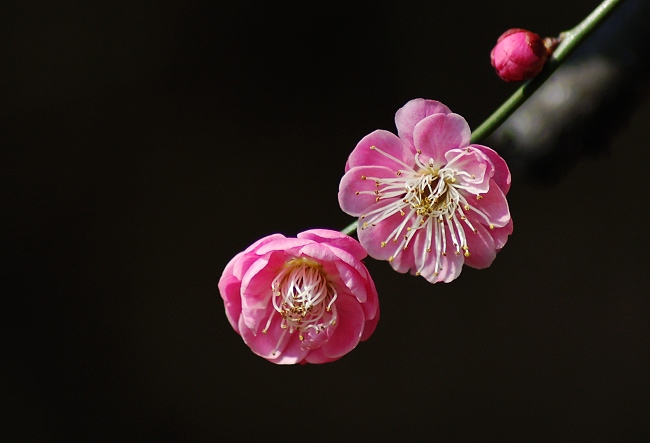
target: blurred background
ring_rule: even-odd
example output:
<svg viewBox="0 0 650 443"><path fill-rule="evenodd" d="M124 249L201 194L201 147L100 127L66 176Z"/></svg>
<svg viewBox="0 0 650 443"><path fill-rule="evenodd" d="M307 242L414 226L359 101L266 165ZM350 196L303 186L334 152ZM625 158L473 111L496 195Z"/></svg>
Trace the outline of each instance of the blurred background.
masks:
<svg viewBox="0 0 650 443"><path fill-rule="evenodd" d="M413 97L439 99L476 128L516 87L500 81L489 64L489 53L498 36L509 27L525 27L547 37L572 27L598 5L598 0L548 0L540 4L512 0L482 1L269 2L254 6L246 2L183 1L5 2L0 8L0 212L2 264L2 341L0 438L16 441L132 440L147 441L307 438L330 440L433 437L442 440L605 440L623 436L650 436L650 350L647 212L650 104L646 78L647 33L614 39L623 46L607 51L621 57L599 90L608 92L582 112L576 129L571 125L578 113L553 114L565 125L547 147L531 153L507 136L494 144L512 163L514 179L509 198L515 231L490 270L465 269L454 283L431 285L423 279L396 273L384 262L365 260L379 289L382 317L375 335L337 363L280 368L253 354L228 324L216 284L228 260L258 238L276 232L291 236L313 227L341 229L352 220L338 208L337 191L347 157L360 138L378 128L394 131L394 112ZM534 111L530 127L547 127ZM647 24L647 6L642 11L631 14Z"/></svg>

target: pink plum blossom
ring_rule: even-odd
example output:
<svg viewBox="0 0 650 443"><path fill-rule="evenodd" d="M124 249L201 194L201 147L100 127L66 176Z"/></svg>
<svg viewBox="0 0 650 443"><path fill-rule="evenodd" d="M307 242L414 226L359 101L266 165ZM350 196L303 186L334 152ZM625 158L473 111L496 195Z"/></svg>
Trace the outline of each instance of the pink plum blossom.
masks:
<svg viewBox="0 0 650 443"><path fill-rule="evenodd" d="M460 273L463 263L479 269L490 266L499 250L504 246L513 228L506 196L511 182L510 172L504 160L490 148L470 143L470 128L464 119L436 100L415 99L396 112L395 120L399 136L384 130L377 130L364 137L350 154L339 190L339 202L343 211L358 218L358 234L360 242L371 257L388 261L395 270L423 276L432 283L453 281Z"/></svg>
<svg viewBox="0 0 650 443"><path fill-rule="evenodd" d="M225 268L218 286L225 305L226 315L232 326L254 353L276 364L321 363L335 361L355 348L359 342L368 339L374 331L379 318L379 307L377 291L368 271L361 261L367 254L356 240L339 232L315 228L301 233L295 238L288 238L278 233L261 239L233 258Z"/></svg>
<svg viewBox="0 0 650 443"><path fill-rule="evenodd" d="M491 52L491 62L497 73L502 79L508 82L515 82L530 79L538 75L545 63L549 54L549 49L545 46L545 42L535 33L522 29L514 28L503 33L499 38L496 45ZM547 43L552 44L551 39Z"/></svg>

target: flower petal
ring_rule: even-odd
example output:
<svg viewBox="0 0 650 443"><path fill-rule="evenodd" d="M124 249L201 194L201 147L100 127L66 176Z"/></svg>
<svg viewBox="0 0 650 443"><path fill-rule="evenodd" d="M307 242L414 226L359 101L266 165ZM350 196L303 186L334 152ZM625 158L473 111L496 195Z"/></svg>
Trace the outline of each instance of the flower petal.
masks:
<svg viewBox="0 0 650 443"><path fill-rule="evenodd" d="M413 132L416 125L427 116L440 113L443 114L448 114L452 112L448 107L438 101L419 98L410 101L397 111L395 115L395 121L399 137L406 142L413 152L415 152L413 138Z"/></svg>
<svg viewBox="0 0 650 443"><path fill-rule="evenodd" d="M366 288L367 300L362 305L367 322L371 322L375 324L375 326L367 326L364 330L364 337L362 341L366 339L373 332L367 332L368 328L374 329L379 318L379 303L377 290L368 270L363 265L364 277L366 284Z"/></svg>
<svg viewBox="0 0 650 443"><path fill-rule="evenodd" d="M466 192L473 194L483 193L487 192L489 188L490 178L493 173L493 168L492 164L489 160L482 152L477 150L458 149L454 149L447 152L445 156L447 163L445 167L454 170L456 174L455 177Z"/></svg>
<svg viewBox="0 0 650 443"><path fill-rule="evenodd" d="M219 289L224 302L226 315L232 327L239 333L238 325L239 319L242 309L241 295L240 294L241 282L232 275L229 275L222 278L219 283Z"/></svg>
<svg viewBox="0 0 650 443"><path fill-rule="evenodd" d="M299 339L294 334L290 334L287 329L280 328L282 317L270 306L266 313L272 318L267 333L257 333L247 327L243 318L240 318L239 327L243 340L251 349L256 354L267 359L273 359L278 358L287 345L290 339Z"/></svg>
<svg viewBox="0 0 650 443"><path fill-rule="evenodd" d="M513 231L513 222L511 218L507 225L501 228L497 228L489 231L494 240L496 250L499 251L506 243L509 235L511 235Z"/></svg>
<svg viewBox="0 0 650 443"><path fill-rule="evenodd" d="M396 251L400 244L402 238L401 233L404 229L400 230L397 234L397 241L391 240L396 236L388 236L405 220L398 212L374 226L370 225L366 227L360 227L357 231L360 242L370 256L378 260L386 260L390 257L395 255ZM364 222L360 220L359 222L361 226ZM387 243L382 247L383 242Z"/></svg>
<svg viewBox="0 0 650 443"><path fill-rule="evenodd" d="M489 267L496 257L496 250L494 241L488 230L481 224L476 223L472 223L476 230L475 233L470 230L466 231L467 242L470 255L469 257L465 257L465 264L477 269L483 269Z"/></svg>
<svg viewBox="0 0 650 443"><path fill-rule="evenodd" d="M302 247L300 254L312 258L322 264L325 271L331 280L335 278L343 287L347 287L350 292L357 298L359 302L365 302L367 297L365 285L361 275L355 267L347 263L355 261L352 255L343 250L324 244L315 243ZM348 255L345 261L339 257ZM360 268L364 265L357 261Z"/></svg>
<svg viewBox="0 0 650 443"><path fill-rule="evenodd" d="M415 163L413 159L414 153L409 150L401 139L391 132L383 130L376 130L366 136L359 142L350 155L346 167L346 172L350 169L357 166L384 166L394 171L402 170L412 168ZM374 146L379 149L370 149Z"/></svg>
<svg viewBox="0 0 650 443"><path fill-rule="evenodd" d="M469 144L471 133L469 126L462 116L452 113L450 114L435 114L427 117L418 123L415 127L413 133L415 148L421 150L422 154L420 158L422 162L428 162L429 158L433 158L435 167L439 168L446 164L445 153L452 149L465 147Z"/></svg>
<svg viewBox="0 0 650 443"><path fill-rule="evenodd" d="M302 346L303 342L296 336L299 333L295 332L286 334L289 335L289 339L286 345L278 357L274 359L273 358L269 359L272 363L286 365L299 363L310 353L309 349Z"/></svg>
<svg viewBox="0 0 650 443"><path fill-rule="evenodd" d="M506 162L500 155L490 148L485 146L472 144L472 147L481 150L490 160L494 167L494 174L492 178L502 190L504 194L507 194L510 188L511 182L511 175Z"/></svg>
<svg viewBox="0 0 650 443"><path fill-rule="evenodd" d="M377 196L374 192L379 189L376 185L374 178L396 178L396 173L390 169L382 166L361 166L359 167L354 167L345 173L340 183L338 196L341 209L350 215L355 216L359 216L368 211L371 206L377 205ZM385 199L386 203L393 199Z"/></svg>
<svg viewBox="0 0 650 443"><path fill-rule="evenodd" d="M357 260L361 260L367 256L365 249L353 238L340 232L327 229L311 229L298 234L296 238L303 238L313 240L319 243L324 243L335 246L353 255Z"/></svg>
<svg viewBox="0 0 650 443"><path fill-rule="evenodd" d="M369 319L365 309L366 303L361 307L364 308L364 312L366 315L366 320L363 331L361 336L360 341L364 341L368 339L374 332L377 326L379 319L379 304L375 304L377 308L375 317Z"/></svg>
<svg viewBox="0 0 650 443"><path fill-rule="evenodd" d="M431 247L431 252L425 252L426 232L421 228L414 239L414 246L413 255L415 263L411 272L414 276L419 269L420 274L431 283L444 282L449 282L457 278L461 271L464 259L462 254L456 255L450 248L447 253L439 258L438 269L436 266L435 243ZM446 236L446 243L449 248L453 243L450 233L447 229Z"/></svg>
<svg viewBox="0 0 650 443"><path fill-rule="evenodd" d="M314 364L321 364L335 361L341 358L333 358L326 356L321 348L319 348L310 351L305 358L306 362Z"/></svg>
<svg viewBox="0 0 650 443"><path fill-rule="evenodd" d="M289 238L280 238L267 243L266 243L255 252L259 255L263 255L269 252L277 251L281 251L286 253L286 255L296 255L300 248L305 245L314 243L314 241L309 239Z"/></svg>
<svg viewBox="0 0 650 443"><path fill-rule="evenodd" d="M247 328L251 329L253 333L257 333L261 323L265 322L268 317L265 313L270 301L272 294L271 284L275 277L286 261L287 257L283 252L277 251L277 252L261 257L251 265L245 274L242 280L241 290L242 304L242 317Z"/></svg>
<svg viewBox="0 0 650 443"><path fill-rule="evenodd" d="M321 348L326 356L333 358L338 358L349 352L356 347L360 340L363 330L365 319L363 312L356 298L348 294L342 293L338 297L335 303L338 314L338 322L336 330L328 341Z"/></svg>
<svg viewBox="0 0 650 443"><path fill-rule="evenodd" d="M490 187L487 193L481 195L481 199L477 200L475 199L470 201L470 205L475 207L486 215L490 223L494 225L494 227L504 227L510 220L510 213L508 203L504 194L499 186L492 180L490 180ZM482 223L487 224L483 219Z"/></svg>
<svg viewBox="0 0 650 443"><path fill-rule="evenodd" d="M244 274L250 266L257 258L256 250L268 243L287 238L281 234L272 234L261 239L255 242L243 251L241 257L236 262L233 258L232 264L233 263L232 273L240 280L242 279Z"/></svg>

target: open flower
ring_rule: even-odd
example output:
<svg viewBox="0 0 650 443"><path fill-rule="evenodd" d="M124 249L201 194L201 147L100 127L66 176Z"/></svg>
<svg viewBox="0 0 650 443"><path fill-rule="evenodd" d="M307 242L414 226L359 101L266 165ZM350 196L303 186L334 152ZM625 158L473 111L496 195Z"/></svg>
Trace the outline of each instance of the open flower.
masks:
<svg viewBox="0 0 650 443"><path fill-rule="evenodd" d="M261 239L234 257L226 267L219 282L219 288L230 323L254 353L278 364L311 363L323 363L337 360L356 347L359 342L367 339L374 331L379 318L379 308L377 292L369 273L360 260L366 257L366 252L356 240L339 232L319 229L302 232L295 238L287 238L278 233Z"/></svg>
<svg viewBox="0 0 650 443"><path fill-rule="evenodd" d="M409 102L396 113L395 119L399 137L385 130L376 130L362 139L350 155L340 184L339 201L344 212L359 217L358 235L360 242L372 257L389 261L395 270L424 276L429 282L451 281L460 274L463 263L476 268L487 268L512 232L512 223L505 195L510 187L510 172L504 160L494 151L484 146L470 144L470 129L465 120L437 101L417 99Z"/></svg>

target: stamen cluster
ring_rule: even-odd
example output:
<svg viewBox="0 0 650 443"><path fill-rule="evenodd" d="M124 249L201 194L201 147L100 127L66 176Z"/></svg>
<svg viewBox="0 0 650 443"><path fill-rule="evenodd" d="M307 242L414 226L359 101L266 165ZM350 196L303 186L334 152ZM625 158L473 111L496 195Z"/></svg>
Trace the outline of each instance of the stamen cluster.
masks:
<svg viewBox="0 0 650 443"><path fill-rule="evenodd" d="M311 260L303 258L296 258L288 261L283 269L274 279L271 286L274 295L272 299L275 311L282 316L281 329L288 329L289 333L299 330L299 339L304 340L303 332L312 330L319 333L328 327L336 324L337 313L335 303L338 294L332 283L328 282L321 265ZM266 328L261 332L266 332L274 313L270 314Z"/></svg>

